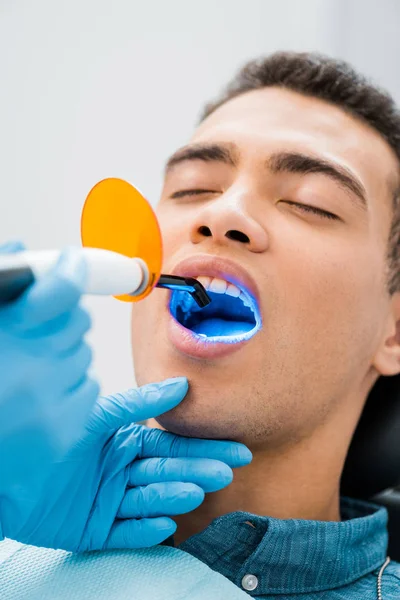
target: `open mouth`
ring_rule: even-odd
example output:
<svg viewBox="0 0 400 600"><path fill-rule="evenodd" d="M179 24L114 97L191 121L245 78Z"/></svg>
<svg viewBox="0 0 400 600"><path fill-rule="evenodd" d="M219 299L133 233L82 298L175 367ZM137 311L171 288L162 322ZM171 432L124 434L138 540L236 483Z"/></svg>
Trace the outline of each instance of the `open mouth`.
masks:
<svg viewBox="0 0 400 600"><path fill-rule="evenodd" d="M251 338L261 329L261 319L257 303L249 292L225 280L206 276L197 276L196 279L204 286L212 301L206 308L200 308L190 294L176 290L172 291L169 307L171 315L183 327L191 331L194 336L207 342L237 343Z"/></svg>

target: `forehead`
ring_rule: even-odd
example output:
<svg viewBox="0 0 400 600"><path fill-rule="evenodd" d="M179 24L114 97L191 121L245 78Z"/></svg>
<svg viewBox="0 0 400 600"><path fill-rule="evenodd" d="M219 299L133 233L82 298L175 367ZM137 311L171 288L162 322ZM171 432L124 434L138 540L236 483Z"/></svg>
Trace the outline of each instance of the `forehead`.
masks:
<svg viewBox="0 0 400 600"><path fill-rule="evenodd" d="M362 180L370 196L388 194L388 186L392 185L398 169L398 163L395 154L380 134L342 109L317 98L304 96L293 91L272 87L247 92L225 103L204 120L194 133L192 142L218 141L233 142L238 145L243 157L251 159L259 157L264 160L271 151L286 150L308 151L319 154L326 159L332 159L355 171Z"/></svg>

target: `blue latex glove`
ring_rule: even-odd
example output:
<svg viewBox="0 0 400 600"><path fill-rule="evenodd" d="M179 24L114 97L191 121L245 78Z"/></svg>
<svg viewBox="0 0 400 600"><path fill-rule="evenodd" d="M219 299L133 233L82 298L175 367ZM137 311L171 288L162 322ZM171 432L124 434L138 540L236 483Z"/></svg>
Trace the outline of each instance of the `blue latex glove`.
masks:
<svg viewBox="0 0 400 600"><path fill-rule="evenodd" d="M218 490L228 485L233 477L231 468L248 464L251 460L251 453L244 445L233 442L191 439L132 423L162 414L179 404L186 394L188 387L186 378L176 378L104 398L99 398L86 426L86 432L75 446L54 468L41 497L14 497L13 508L0 514L5 536L29 544L78 551L119 548L135 548L156 545L171 536L176 529L176 524L169 516L186 513L198 507L204 499L204 493Z"/></svg>
<svg viewBox="0 0 400 600"><path fill-rule="evenodd" d="M86 267L78 251L71 249L64 252L55 268L39 281L34 283L22 296L10 304L0 307L0 537L2 522L1 514L4 508L9 514L16 495L28 499L39 495L54 461L60 458L81 436L87 419L98 396L99 390L98 384L88 378L88 368L91 361L91 351L82 338L90 326L90 320L87 312L78 305L86 275ZM13 252L24 249L21 243L12 243L0 248L0 252Z"/></svg>

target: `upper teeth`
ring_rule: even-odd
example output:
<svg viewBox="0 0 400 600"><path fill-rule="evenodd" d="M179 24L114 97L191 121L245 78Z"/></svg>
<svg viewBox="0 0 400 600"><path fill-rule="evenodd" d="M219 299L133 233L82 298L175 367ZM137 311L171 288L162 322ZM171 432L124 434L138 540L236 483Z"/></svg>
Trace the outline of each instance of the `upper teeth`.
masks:
<svg viewBox="0 0 400 600"><path fill-rule="evenodd" d="M222 279L214 277L206 276L197 276L196 278L203 286L207 290L219 294L226 294L235 297L239 297L246 306L250 307L248 296L241 291L237 286Z"/></svg>

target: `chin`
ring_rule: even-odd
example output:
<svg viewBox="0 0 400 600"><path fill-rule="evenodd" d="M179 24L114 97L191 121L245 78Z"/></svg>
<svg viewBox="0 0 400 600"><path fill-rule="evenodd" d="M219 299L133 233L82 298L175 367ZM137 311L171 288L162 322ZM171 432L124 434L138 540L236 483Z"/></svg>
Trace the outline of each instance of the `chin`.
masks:
<svg viewBox="0 0 400 600"><path fill-rule="evenodd" d="M215 431L211 431L213 428L203 423L200 424L180 419L168 414L166 414L156 418L156 421L167 431L181 436L188 437L216 439L220 439L219 438Z"/></svg>
<svg viewBox="0 0 400 600"><path fill-rule="evenodd" d="M232 441L241 441L234 438L228 431L224 431L224 428L220 428L217 423L207 422L196 422L180 419L166 414L156 418L156 421L167 431L181 436L194 438L207 439L229 440Z"/></svg>
<svg viewBox="0 0 400 600"><path fill-rule="evenodd" d="M173 433L188 437L207 437L208 427L212 423L206 423L212 419L204 418L208 408L199 406L199 400L196 401L195 395L190 388L187 394L181 403L171 410L157 417L156 420L164 429Z"/></svg>
<svg viewBox="0 0 400 600"><path fill-rule="evenodd" d="M236 441L240 441L241 433L237 429L232 414L225 416L224 411L216 409L215 405L203 403L200 399L195 400L190 391L182 403L173 409L161 415L155 419L165 430L175 434L187 437L193 437L207 439L215 439Z"/></svg>

